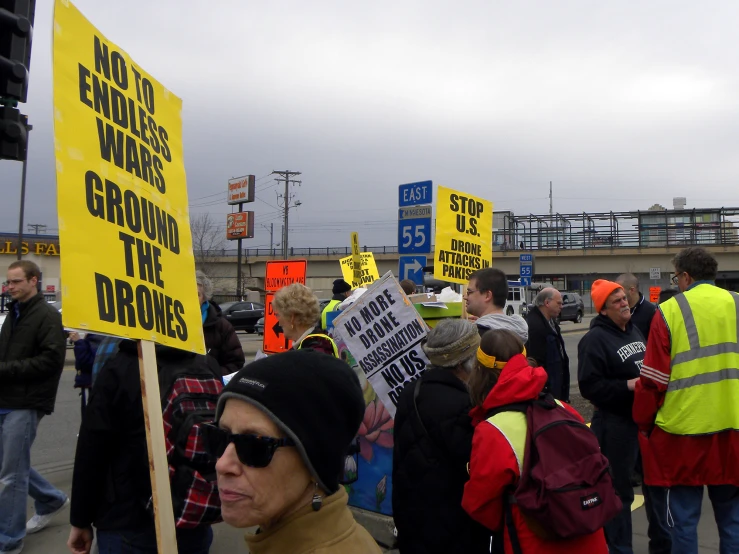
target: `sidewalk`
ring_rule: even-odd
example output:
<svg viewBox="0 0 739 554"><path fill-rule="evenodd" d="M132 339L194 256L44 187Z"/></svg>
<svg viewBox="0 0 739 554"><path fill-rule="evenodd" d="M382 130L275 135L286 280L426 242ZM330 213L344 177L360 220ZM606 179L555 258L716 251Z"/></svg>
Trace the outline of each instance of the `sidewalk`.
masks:
<svg viewBox="0 0 739 554"><path fill-rule="evenodd" d="M593 315L585 315L581 323L576 323L569 321L561 322L560 325L561 332L564 334L569 333L581 332L583 333L588 331L590 327L590 323L595 316Z"/></svg>
<svg viewBox="0 0 739 554"><path fill-rule="evenodd" d="M69 534L69 511L67 509L53 519L49 526L41 532L26 537L23 554L64 554L68 552L66 544ZM245 530L232 528L222 523L214 526L214 542L210 552L214 554L235 554L248 552L243 538ZM699 526L699 536L700 554L718 553L719 541L711 506L706 494ZM647 523L644 508L640 507L633 511L633 545L635 554L648 554ZM72 471L68 464L60 464L56 467L49 463L47 467L38 467L39 471L54 485L69 494L71 489ZM354 515L374 536L383 542L387 542L390 538L389 527L382 518L360 511ZM28 509L28 517L33 516L33 507L29 500ZM640 490L636 488L635 493L640 494ZM398 553L395 549L388 553Z"/></svg>

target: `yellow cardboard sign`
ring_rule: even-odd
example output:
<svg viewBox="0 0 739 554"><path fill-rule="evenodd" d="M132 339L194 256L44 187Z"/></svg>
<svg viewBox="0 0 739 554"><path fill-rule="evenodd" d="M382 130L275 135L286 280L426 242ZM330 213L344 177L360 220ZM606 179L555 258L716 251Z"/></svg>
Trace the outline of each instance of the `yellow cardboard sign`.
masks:
<svg viewBox="0 0 739 554"><path fill-rule="evenodd" d="M56 0L54 13L53 62L54 123L60 242L64 253L61 263L64 326L155 342L199 353L205 353L196 282L182 146L181 100L161 85L119 47L105 38L68 0Z"/></svg>
<svg viewBox="0 0 739 554"><path fill-rule="evenodd" d="M360 287L365 287L370 284L379 279L379 272L372 252L363 252L361 255L361 276L355 280L354 275L354 266L351 255L340 259L340 262L343 278L346 282L350 283L353 289Z"/></svg>
<svg viewBox="0 0 739 554"><path fill-rule="evenodd" d="M492 259L493 203L466 193L439 186L437 195L434 278L445 281L466 284L472 272L491 266Z"/></svg>

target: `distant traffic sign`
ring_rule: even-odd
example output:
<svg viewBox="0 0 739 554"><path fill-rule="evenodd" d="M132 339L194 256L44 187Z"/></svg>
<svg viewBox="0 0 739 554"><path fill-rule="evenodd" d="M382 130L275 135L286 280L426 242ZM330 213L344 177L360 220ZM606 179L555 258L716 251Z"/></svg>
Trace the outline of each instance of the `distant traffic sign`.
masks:
<svg viewBox="0 0 739 554"><path fill-rule="evenodd" d="M305 284L305 280L307 264L307 260L285 260L281 261L266 261L265 290L274 292L285 286L295 283Z"/></svg>
<svg viewBox="0 0 739 554"><path fill-rule="evenodd" d="M521 284L524 286L531 286L532 278L534 274L534 258L533 254L521 254L519 258L520 260L520 265L519 272Z"/></svg>
<svg viewBox="0 0 739 554"><path fill-rule="evenodd" d="M661 279L661 268L650 268L650 279L654 280L658 280Z"/></svg>
<svg viewBox="0 0 739 554"><path fill-rule="evenodd" d="M274 294L268 291L265 296L264 334L262 352L271 354L285 352L291 348L292 342L285 338L283 331L279 324L272 305Z"/></svg>
<svg viewBox="0 0 739 554"><path fill-rule="evenodd" d="M399 206L401 207L432 203L432 189L433 191L432 181L425 181L421 182L411 183L400 185L399 188Z"/></svg>
<svg viewBox="0 0 739 554"><path fill-rule="evenodd" d="M423 270L427 262L426 256L401 256L399 259L399 270L398 274L400 280L408 279L421 286L424 284L424 277Z"/></svg>

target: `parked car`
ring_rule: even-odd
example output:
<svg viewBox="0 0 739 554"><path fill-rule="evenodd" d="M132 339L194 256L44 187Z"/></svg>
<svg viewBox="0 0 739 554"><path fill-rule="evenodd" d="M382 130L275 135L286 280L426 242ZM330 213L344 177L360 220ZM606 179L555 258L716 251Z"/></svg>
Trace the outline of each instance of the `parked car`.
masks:
<svg viewBox="0 0 739 554"><path fill-rule="evenodd" d="M558 322L565 321L572 321L579 324L582 320L584 313L584 304L582 299L579 294L563 292L561 293L563 303L560 315L557 319ZM524 316L533 309L534 305L533 303L527 303L524 308L522 315Z"/></svg>
<svg viewBox="0 0 739 554"><path fill-rule="evenodd" d="M258 335L264 335L264 316L257 321L255 328Z"/></svg>
<svg viewBox="0 0 739 554"><path fill-rule="evenodd" d="M576 293L562 292L562 298L563 304L559 319L561 321L572 321L579 324L582 321L584 313L584 304L580 295Z"/></svg>
<svg viewBox="0 0 739 554"><path fill-rule="evenodd" d="M233 326L237 331L240 330L250 333L256 332L256 325L260 318L264 317L264 305L256 302L228 302L220 305L224 316Z"/></svg>

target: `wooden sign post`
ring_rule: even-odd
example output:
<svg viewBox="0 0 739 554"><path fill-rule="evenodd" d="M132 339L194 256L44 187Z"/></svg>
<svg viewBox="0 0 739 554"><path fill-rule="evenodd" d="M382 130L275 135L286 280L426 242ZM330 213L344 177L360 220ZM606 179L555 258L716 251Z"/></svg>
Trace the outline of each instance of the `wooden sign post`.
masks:
<svg viewBox="0 0 739 554"><path fill-rule="evenodd" d="M154 341L139 340L138 345L138 352L141 387L149 464L158 548L159 554L178 554L177 544L167 458L162 413L162 409Z"/></svg>

